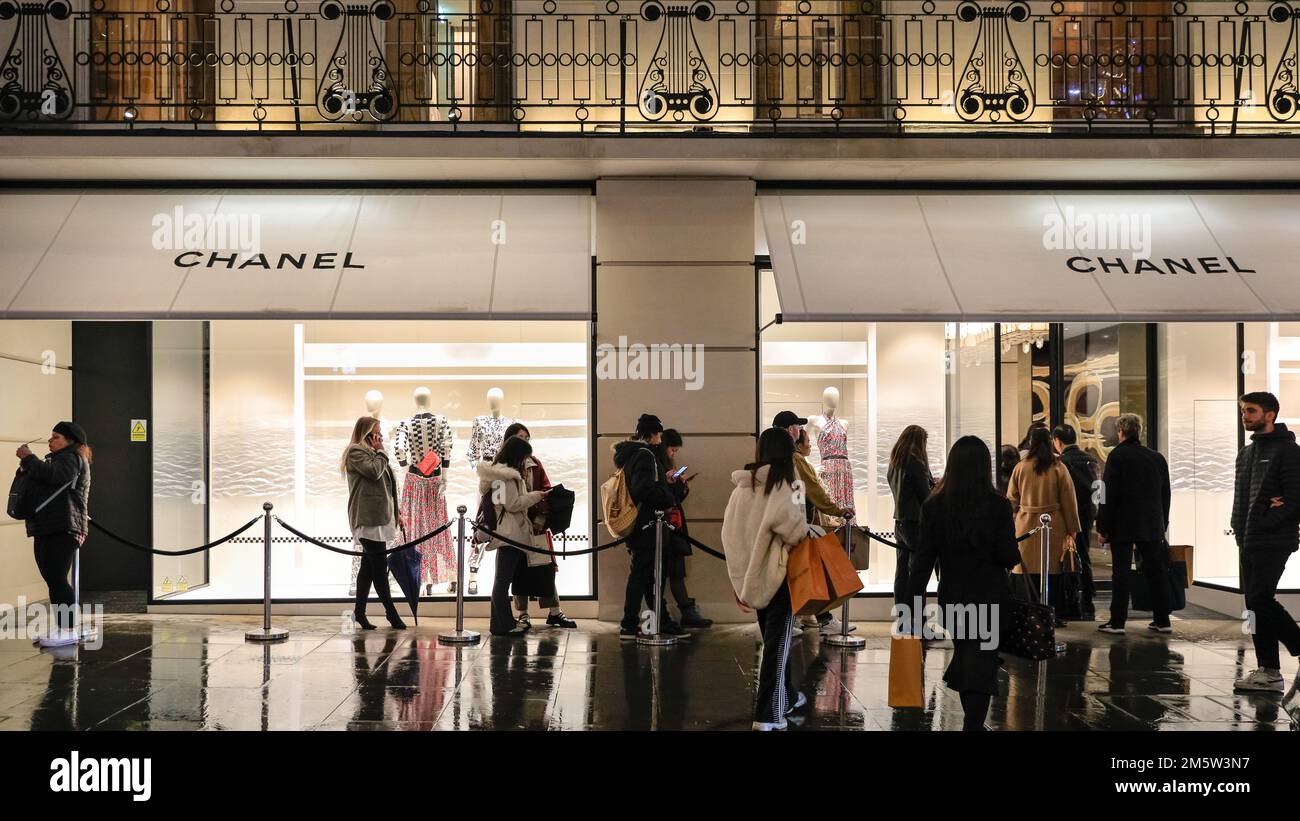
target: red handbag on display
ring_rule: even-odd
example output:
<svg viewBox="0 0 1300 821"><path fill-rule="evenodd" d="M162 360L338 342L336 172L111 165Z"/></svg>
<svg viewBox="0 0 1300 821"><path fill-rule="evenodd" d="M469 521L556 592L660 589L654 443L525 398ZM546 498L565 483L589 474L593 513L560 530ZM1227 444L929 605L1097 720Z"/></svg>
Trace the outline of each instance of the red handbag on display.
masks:
<svg viewBox="0 0 1300 821"><path fill-rule="evenodd" d="M436 451L430 450L419 463L413 466L413 470L420 475L426 478L431 478L440 474L440 467L441 459Z"/></svg>

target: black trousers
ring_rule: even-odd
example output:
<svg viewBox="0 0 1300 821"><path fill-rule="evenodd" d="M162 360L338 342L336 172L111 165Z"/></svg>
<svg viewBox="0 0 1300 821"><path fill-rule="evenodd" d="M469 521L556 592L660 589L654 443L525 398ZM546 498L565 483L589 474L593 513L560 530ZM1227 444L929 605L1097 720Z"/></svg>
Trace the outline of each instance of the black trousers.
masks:
<svg viewBox="0 0 1300 821"><path fill-rule="evenodd" d="M75 553L79 546L75 535L67 533L34 536L34 554L38 569L48 588L50 605L56 615L53 619L62 630L73 627L70 608L74 603L74 591L69 579Z"/></svg>
<svg viewBox="0 0 1300 821"><path fill-rule="evenodd" d="M1080 561L1080 571L1082 586L1082 595L1084 610L1092 609L1092 603L1095 598L1096 592L1090 549L1091 526L1087 526L1080 533L1076 534L1076 548Z"/></svg>
<svg viewBox="0 0 1300 821"><path fill-rule="evenodd" d="M627 630L635 630L639 628L642 603L646 602L649 610L654 608L654 560L655 552L652 545L631 548L631 561L625 595L624 615L620 623L621 628ZM661 606L659 612L665 614L666 619L667 610Z"/></svg>
<svg viewBox="0 0 1300 821"><path fill-rule="evenodd" d="M788 584L784 583L766 607L757 610L757 619L763 643L754 721L766 723L779 723L784 720L785 712L792 705L795 694L789 656L792 639L793 616Z"/></svg>
<svg viewBox="0 0 1300 821"><path fill-rule="evenodd" d="M1113 626L1124 626L1128 613L1130 589L1131 564L1135 551L1142 556L1144 573L1150 592L1154 621L1157 625L1166 626L1170 624L1170 611L1168 570L1169 558L1167 545L1162 541L1123 542L1114 540L1111 545L1113 559L1111 615L1109 621Z"/></svg>
<svg viewBox="0 0 1300 821"><path fill-rule="evenodd" d="M493 635L504 635L516 626L516 620L511 605L511 585L521 565L526 563L527 559L523 551L506 545L500 545L496 550L495 574L491 596L490 631Z"/></svg>
<svg viewBox="0 0 1300 821"><path fill-rule="evenodd" d="M1280 668L1279 642L1284 645L1293 656L1300 656L1300 627L1276 598L1278 585L1291 551L1285 549L1258 549L1240 552L1240 580L1247 609L1254 614L1254 629L1252 636L1258 667L1276 670Z"/></svg>
<svg viewBox="0 0 1300 821"><path fill-rule="evenodd" d="M896 559L894 582L894 601L896 605L911 604L908 594L911 562L915 552L910 548L918 539L919 523L895 520L894 541L900 546L895 549Z"/></svg>
<svg viewBox="0 0 1300 821"><path fill-rule="evenodd" d="M354 608L354 612L364 614L372 585L387 614L392 615L396 614L388 581L386 546L384 542L365 539L360 539L364 554L358 569Z"/></svg>

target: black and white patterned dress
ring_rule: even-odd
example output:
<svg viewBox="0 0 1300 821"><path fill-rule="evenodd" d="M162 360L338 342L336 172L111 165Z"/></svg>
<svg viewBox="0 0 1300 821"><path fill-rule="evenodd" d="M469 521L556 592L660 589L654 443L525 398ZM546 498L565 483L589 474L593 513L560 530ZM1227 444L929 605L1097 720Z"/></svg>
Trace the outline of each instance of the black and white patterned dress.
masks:
<svg viewBox="0 0 1300 821"><path fill-rule="evenodd" d="M452 446L452 429L445 416L431 413L420 413L398 424L394 430L394 450L398 463L408 465L399 506L404 524L405 540L410 541L425 535L448 523L448 515L445 495L446 477ZM422 578L425 584L444 583L456 578L456 562L451 534L448 529L416 547L422 558ZM431 450L436 451L441 461L439 468L431 478L423 476L411 468L421 462Z"/></svg>
<svg viewBox="0 0 1300 821"><path fill-rule="evenodd" d="M472 466L481 461L492 462L504 441L504 432L515 420L503 416L481 415L473 420L467 456Z"/></svg>

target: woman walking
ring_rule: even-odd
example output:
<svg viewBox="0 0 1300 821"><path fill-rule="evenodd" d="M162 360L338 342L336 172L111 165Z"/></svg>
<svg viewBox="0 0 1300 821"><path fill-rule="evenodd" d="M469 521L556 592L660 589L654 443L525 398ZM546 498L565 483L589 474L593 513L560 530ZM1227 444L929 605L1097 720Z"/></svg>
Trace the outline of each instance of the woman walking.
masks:
<svg viewBox="0 0 1300 821"><path fill-rule="evenodd" d="M537 544L528 514L529 509L544 499L545 490L529 490L524 476L532 450L530 442L518 436L507 437L492 462L480 462L477 468L481 504L491 505L495 516L495 532L511 540L530 546ZM519 623L512 611L510 591L521 565L528 566L525 552L494 537L485 550L496 550L495 573L491 601L490 631L492 635L523 635L527 628Z"/></svg>
<svg viewBox="0 0 1300 821"><path fill-rule="evenodd" d="M556 588L558 565L554 555L552 537L546 526L547 502L544 496L541 501L529 508L527 513L532 529L533 540L537 547L553 552L549 557L541 554L528 553L525 562L519 563L512 584L515 608L520 612L515 624L527 630L532 627L527 607L531 597L537 599L541 606L548 609L546 625L565 628L576 628L576 623L565 615L561 609ZM543 466L533 452L525 461L523 475L527 491L541 490L544 494L551 489L551 484ZM515 422L506 428L504 435L506 440L516 436L531 444L531 433L523 423Z"/></svg>
<svg viewBox="0 0 1300 821"><path fill-rule="evenodd" d="M955 652L943 678L948 687L959 693L964 713L963 730L983 730L991 699L996 693L998 660L996 637L980 637L974 629L980 624L997 624L1008 615L1011 603L1006 571L1021 561L1010 503L993 488L991 456L986 444L976 436L963 436L951 448L942 480L922 506L909 588L912 596L922 596L936 562L942 565L938 596L943 613L979 613L979 609L998 608L999 621L983 618L952 620L945 626L952 636Z"/></svg>
<svg viewBox="0 0 1300 821"><path fill-rule="evenodd" d="M1038 586L1041 572L1049 573L1050 602L1057 614L1061 612L1061 591L1060 576L1063 554L1068 549L1074 549L1074 537L1081 529L1074 486L1068 470L1055 454L1047 428L1039 427L1030 429L1027 454L1014 468L1006 492L1016 519L1017 532L1025 533L1039 526L1040 515L1050 515L1051 539L1048 551L1048 568L1042 568L1041 542L1038 536L1020 542L1022 562L1015 572L1031 574L1031 584ZM1058 627L1065 624L1058 614L1056 619Z"/></svg>
<svg viewBox="0 0 1300 821"><path fill-rule="evenodd" d="M74 591L68 578L76 552L84 542L88 531L88 498L90 486L92 453L81 425L68 421L61 421L55 425L47 442L49 453L42 461L24 444L16 450L21 472L28 474L33 484L31 492L41 509L25 521L27 535L34 538L34 555L40 573L48 588L52 615L49 634L38 642L43 647L67 646L79 642L71 609L75 603Z"/></svg>
<svg viewBox="0 0 1300 821"><path fill-rule="evenodd" d="M757 462L732 473L733 490L724 513L722 540L729 575L738 605L745 611L756 610L763 646L753 730L785 730L786 715L807 701L793 689L788 659L794 621L786 575L788 551L809 533L804 510L795 491L794 441L785 429L770 428L759 437Z"/></svg>
<svg viewBox="0 0 1300 821"><path fill-rule="evenodd" d="M894 503L895 535L897 544L894 589L895 605L911 603L908 591L912 563L916 547L921 509L934 484L927 457L928 433L918 425L909 425L903 429L890 454L887 476Z"/></svg>
<svg viewBox="0 0 1300 821"><path fill-rule="evenodd" d="M406 626L395 609L388 581L386 550L388 543L396 540L402 528L395 479L384 446L380 421L371 416L362 416L355 423L350 442L343 454L341 470L348 482L348 518L354 541L362 550L364 555L357 571L354 616L357 625L365 630L376 629L366 616L366 606L372 584L384 608L387 620L392 627L404 630Z"/></svg>

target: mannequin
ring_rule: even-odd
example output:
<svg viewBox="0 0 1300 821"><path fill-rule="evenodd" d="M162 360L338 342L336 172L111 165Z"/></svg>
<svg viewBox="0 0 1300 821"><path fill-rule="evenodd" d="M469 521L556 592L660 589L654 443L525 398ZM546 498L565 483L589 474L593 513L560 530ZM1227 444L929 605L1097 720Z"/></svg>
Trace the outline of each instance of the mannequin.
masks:
<svg viewBox="0 0 1300 821"><path fill-rule="evenodd" d="M516 421L501 414L505 395L499 387L492 387L487 392L486 397L489 413L474 418L472 425L471 434L467 455L473 469L481 461L493 461L503 442L505 429ZM482 557L480 551L476 550L470 561L470 577L468 585L468 594L473 595L477 594L477 572Z"/></svg>
<svg viewBox="0 0 1300 821"><path fill-rule="evenodd" d="M414 414L397 425L394 431L394 455L399 465L407 468L399 504L406 541L417 539L446 524L448 519L445 491L452 447L452 428L444 415L432 412L431 391L422 385L413 391ZM447 582L449 592L455 592L456 563L450 531L445 531L416 547L422 558L422 574L426 594L432 594L432 585ZM423 475L416 468L432 450L441 460L430 476Z"/></svg>
<svg viewBox="0 0 1300 821"><path fill-rule="evenodd" d="M368 414L377 419L381 418L382 407L384 400L384 395L380 391L371 389L365 393L364 400L366 409Z"/></svg>
<svg viewBox="0 0 1300 821"><path fill-rule="evenodd" d="M821 461L819 476L834 503L847 510L855 509L851 463L848 458L847 423L838 416L840 393L836 387L828 386L823 393L823 414L809 420L809 434L815 436Z"/></svg>

